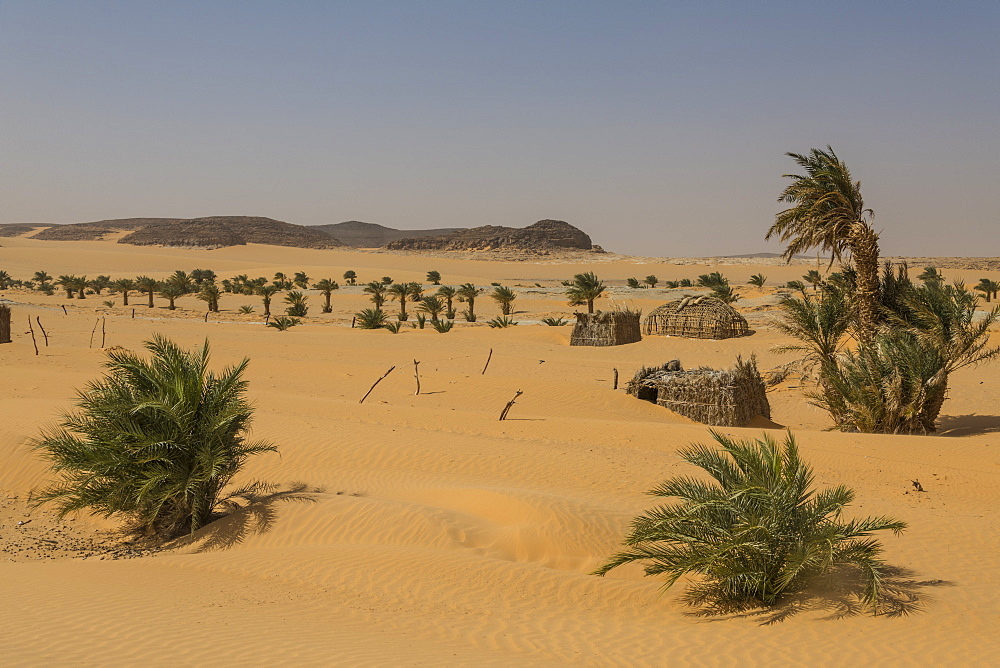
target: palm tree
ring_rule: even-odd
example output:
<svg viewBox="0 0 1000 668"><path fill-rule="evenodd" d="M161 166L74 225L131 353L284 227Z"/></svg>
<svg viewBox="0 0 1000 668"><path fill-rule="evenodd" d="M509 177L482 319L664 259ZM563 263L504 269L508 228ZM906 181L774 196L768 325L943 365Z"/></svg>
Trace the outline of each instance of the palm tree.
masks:
<svg viewBox="0 0 1000 668"><path fill-rule="evenodd" d="M781 194L778 201L792 203L791 207L777 214L775 221L765 237L776 236L787 245L784 256L788 262L797 254L816 248L831 253L831 263L841 260L844 252L850 251L857 273L857 288L854 294L857 304L859 338L871 341L880 319L879 298L879 255L878 236L871 227L873 211L865 207L858 182L854 182L847 167L828 145L826 151L814 148L806 155L787 153L805 171L805 175L785 174L792 182Z"/></svg>
<svg viewBox="0 0 1000 668"><path fill-rule="evenodd" d="M136 290L137 290L148 295L148 307L151 308L154 306L154 294L159 288L159 282L151 277L145 276L138 276L135 282Z"/></svg>
<svg viewBox="0 0 1000 668"><path fill-rule="evenodd" d="M200 290L196 298L206 302L209 312L219 312L219 299L221 295L220 289L212 282L203 282Z"/></svg>
<svg viewBox="0 0 1000 668"><path fill-rule="evenodd" d="M838 354L844 345L845 337L850 325L850 313L843 293L839 290L826 290L815 296L803 293L800 297L785 296L780 302L783 317L773 323L778 330L800 341L800 344L782 346L774 350L778 352L804 352L804 358L808 366L818 366L824 371L836 367ZM825 373L820 373L821 383Z"/></svg>
<svg viewBox="0 0 1000 668"><path fill-rule="evenodd" d="M45 285L53 280L52 276L48 274L44 271L35 271L32 280L40 284ZM7 278L9 279L9 275Z"/></svg>
<svg viewBox="0 0 1000 668"><path fill-rule="evenodd" d="M697 283L698 287L712 288L728 286L729 282L727 278L722 275L721 272L717 271L698 276Z"/></svg>
<svg viewBox="0 0 1000 668"><path fill-rule="evenodd" d="M627 279L627 286L632 289L638 289L642 287L638 279L632 277Z"/></svg>
<svg viewBox="0 0 1000 668"><path fill-rule="evenodd" d="M70 275L60 275L55 283L61 287L66 293L67 299L73 299L75 291L74 282L74 276ZM0 276L0 288L6 287L2 276ZM7 275L7 280L9 280L9 275Z"/></svg>
<svg viewBox="0 0 1000 668"><path fill-rule="evenodd" d="M683 460L703 470L711 481L685 476L668 479L649 492L653 496L677 499L673 503L648 510L634 520L623 551L615 555L595 572L600 576L623 564L644 561L646 575L665 575L668 588L684 575L698 575L702 579L689 586L685 598L692 605L708 604L733 610L773 605L785 595L801 590L813 579L843 564L857 568L866 582L861 602L877 613L881 589L881 543L871 535L888 529L899 535L907 526L904 522L880 516L843 522L840 515L856 496L846 485L814 492L814 473L801 459L793 436L789 432L780 447L770 434L755 440L736 440L713 430L710 434L722 450L696 444L678 453Z"/></svg>
<svg viewBox="0 0 1000 668"><path fill-rule="evenodd" d="M8 289L12 280L11 275L5 270L0 270L0 289Z"/></svg>
<svg viewBox="0 0 1000 668"><path fill-rule="evenodd" d="M177 270L164 281L173 285L180 289L184 295L192 292L192 279L187 273L181 270Z"/></svg>
<svg viewBox="0 0 1000 668"><path fill-rule="evenodd" d="M588 313L594 313L594 300L602 296L605 286L592 271L575 275L567 288L566 292L570 305L578 305L587 304ZM505 310L504 315L510 315ZM652 287L656 281L654 280Z"/></svg>
<svg viewBox="0 0 1000 668"><path fill-rule="evenodd" d="M380 279L382 283L387 286L392 284L394 280L390 277L388 276L384 276Z"/></svg>
<svg viewBox="0 0 1000 668"><path fill-rule="evenodd" d="M803 277L804 282L811 284L815 290L818 290L820 286L824 284L824 279L818 270L812 269L807 272Z"/></svg>
<svg viewBox="0 0 1000 668"><path fill-rule="evenodd" d="M940 282L944 280L942 275L936 267L930 266L924 268L924 271L916 278L923 282L929 282L933 281Z"/></svg>
<svg viewBox="0 0 1000 668"><path fill-rule="evenodd" d="M504 286L496 286L490 296L496 301L501 310L501 313L505 316L511 315L514 307L513 305L517 296L515 292L509 288Z"/></svg>
<svg viewBox="0 0 1000 668"><path fill-rule="evenodd" d="M270 316L270 306L273 295L279 291L279 287L274 284L268 284L256 287L255 292L258 295L262 297L265 318Z"/></svg>
<svg viewBox="0 0 1000 668"><path fill-rule="evenodd" d="M363 329L380 329L384 328L387 322L387 314L378 308L368 308L356 313L355 317L358 328Z"/></svg>
<svg viewBox="0 0 1000 668"><path fill-rule="evenodd" d="M466 320L470 322L475 322L476 318L475 309L475 299L484 292L484 289L476 287L473 283L466 283L461 285L457 288L456 293L458 300L468 304L468 308L465 314Z"/></svg>
<svg viewBox="0 0 1000 668"><path fill-rule="evenodd" d="M290 291L285 295L285 300L289 305L286 309L286 314L293 317L303 317L307 315L308 309L306 305L308 298L301 291Z"/></svg>
<svg viewBox="0 0 1000 668"><path fill-rule="evenodd" d="M398 283L390 285L387 289L387 293L391 299L399 300L400 304L399 320L403 321L407 320L406 307L406 302L411 293L411 288L409 283Z"/></svg>
<svg viewBox="0 0 1000 668"><path fill-rule="evenodd" d="M984 293L986 303L990 303L997 295L1000 290L1000 282L993 281L987 278L981 278L979 284L974 287L974 290Z"/></svg>
<svg viewBox="0 0 1000 668"><path fill-rule="evenodd" d="M386 287L381 281L373 281L366 284L363 290L364 293L371 295L371 300L374 304L376 310L381 309L386 299Z"/></svg>
<svg viewBox="0 0 1000 668"><path fill-rule="evenodd" d="M427 296L422 298L418 309L420 312L429 314L432 322L438 321L440 313L444 310L446 306L443 300L439 297L435 295Z"/></svg>
<svg viewBox="0 0 1000 668"><path fill-rule="evenodd" d="M713 287L711 291L711 296L722 301L727 304L735 303L739 298L739 294L735 292L731 286L728 283L724 285Z"/></svg>
<svg viewBox="0 0 1000 668"><path fill-rule="evenodd" d="M318 290L323 294L325 301L322 310L323 313L328 313L332 312L331 299L333 291L339 289L337 282L329 279L322 279L313 284L313 288Z"/></svg>
<svg viewBox="0 0 1000 668"><path fill-rule="evenodd" d="M417 302L421 300L423 296L423 287L420 283L416 282L410 282L406 284L409 288L410 301Z"/></svg>
<svg viewBox="0 0 1000 668"><path fill-rule="evenodd" d="M89 281L86 276L73 276L73 288L76 290L78 299L85 299L85 292L89 286Z"/></svg>
<svg viewBox="0 0 1000 668"><path fill-rule="evenodd" d="M111 282L110 276L104 275L100 275L88 282L88 287L93 290L95 294L100 295L102 290L110 286Z"/></svg>
<svg viewBox="0 0 1000 668"><path fill-rule="evenodd" d="M356 285L357 273L353 270L348 270L343 274L343 278L348 285Z"/></svg>
<svg viewBox="0 0 1000 668"><path fill-rule="evenodd" d="M453 306L453 300L456 298L457 292L455 288L450 286L441 286L438 290L436 294L446 300L446 318L450 320L455 318L455 312Z"/></svg>
<svg viewBox="0 0 1000 668"><path fill-rule="evenodd" d="M283 290L287 290L291 288L292 284L285 273L281 272L276 272L274 275L274 279L273 281L274 285Z"/></svg>
<svg viewBox="0 0 1000 668"><path fill-rule="evenodd" d="M434 285L440 285L441 279L441 274L437 271L428 271L426 276L427 282L431 283Z"/></svg>
<svg viewBox="0 0 1000 668"><path fill-rule="evenodd" d="M117 292L122 294L123 304L125 306L129 306L129 292L136 289L136 284L132 279L124 278L117 279L111 283L110 287L113 292Z"/></svg>
<svg viewBox="0 0 1000 668"><path fill-rule="evenodd" d="M747 284L753 285L757 287L763 287L766 282L766 277L761 274L753 274Z"/></svg>
<svg viewBox="0 0 1000 668"><path fill-rule="evenodd" d="M643 282L651 288L655 288L659 280L655 275L650 275L645 278Z"/></svg>
<svg viewBox="0 0 1000 668"><path fill-rule="evenodd" d="M48 461L59 478L37 496L39 503L53 502L61 514L87 509L105 517L124 516L135 531L164 540L195 531L212 521L215 511L229 499L249 497L261 487L253 484L227 493L230 482L251 456L276 450L266 442L245 440L252 417L252 407L245 397L247 383L243 378L248 359L217 373L208 370L210 351L207 341L200 349L186 351L162 337L156 336L144 345L153 355L148 361L125 349L108 352L107 374L79 393L77 412L64 417L59 427L43 433L32 445Z"/></svg>
<svg viewBox="0 0 1000 668"><path fill-rule="evenodd" d="M308 286L309 278L305 272L295 272L293 282L293 284L301 289L306 289Z"/></svg>
<svg viewBox="0 0 1000 668"><path fill-rule="evenodd" d="M175 300L180 297L184 296L186 293L179 283L167 280L160 285L159 292L159 296L168 300L168 310L175 310Z"/></svg>

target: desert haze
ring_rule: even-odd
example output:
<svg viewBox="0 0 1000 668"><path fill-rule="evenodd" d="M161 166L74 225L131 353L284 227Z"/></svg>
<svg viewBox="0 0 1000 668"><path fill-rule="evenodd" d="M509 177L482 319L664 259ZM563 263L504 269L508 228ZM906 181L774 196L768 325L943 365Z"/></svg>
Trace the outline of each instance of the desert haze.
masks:
<svg viewBox="0 0 1000 668"><path fill-rule="evenodd" d="M680 359L685 368L723 367L754 354L761 371L777 369L796 357L773 349L793 342L774 328L776 289L817 266L750 258L714 266L612 256L556 256L513 263L489 260L489 253L437 255L244 245L212 250L132 246L103 241L49 241L21 235L2 239L0 268L21 279L41 269L58 274L167 277L177 269L210 268L221 278L301 273L341 281L329 313L320 313L322 294L305 289L311 314L286 332L262 325L261 297L224 293L217 313L190 294L149 308L138 292L124 308L119 294L88 295L84 300L20 289L1 292L11 309L13 342L0 346L0 531L0 654L5 665L277 665L607 664L984 665L999 663L1000 526L992 511L1000 501L1000 404L996 395L997 360L953 374L936 435L838 433L826 413L805 400L808 381L796 370L768 390L772 416L745 427L715 428L738 439L793 432L820 489L846 483L858 493L845 517L883 515L907 522L905 533L880 535L891 581L908 613L873 616L857 608L851 582L832 582L797 595L775 609L705 616L682 601L683 581L668 591L633 563L599 578L590 574L618 550L633 518L656 502L644 493L670 477L692 473L677 452L692 443L712 443L708 427L624 393L625 383L639 367ZM102 374L108 348L138 351L155 332L189 349L211 340L214 368L249 358L248 391L254 407L253 434L278 448L249 460L234 482L257 480L274 486L251 504L164 546L117 533L120 522L77 512L60 520L51 506L33 507L29 497L52 480L51 470L29 443L73 407L78 391ZM722 271L741 295L736 305L749 322L751 336L720 340L651 336L622 347L569 347L571 326L544 326L543 317L573 318L560 281L591 270L610 285L597 307L628 306L648 311L682 294L676 289L626 287L626 278L656 274L663 282ZM398 333L350 328L354 314L372 305L361 285L385 276L396 282L422 282L429 270L439 271L444 285L501 283L517 292L512 328L485 327L500 312L486 293L476 301L479 323L457 322L450 332L405 327ZM1000 271L944 269L945 279L1000 280ZM497 416L517 390L522 392L503 422ZM765 287L746 285L753 274L766 274ZM390 367L396 368L359 404L359 400ZM347 270L356 271L358 286L342 284ZM420 393L415 395L414 361L419 361ZM271 309L284 311L280 293Z"/></svg>

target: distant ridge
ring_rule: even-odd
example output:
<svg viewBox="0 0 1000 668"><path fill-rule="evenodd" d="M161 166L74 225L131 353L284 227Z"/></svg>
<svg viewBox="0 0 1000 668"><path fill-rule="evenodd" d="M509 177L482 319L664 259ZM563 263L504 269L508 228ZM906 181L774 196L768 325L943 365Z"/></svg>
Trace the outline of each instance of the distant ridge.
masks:
<svg viewBox="0 0 1000 668"><path fill-rule="evenodd" d="M385 246L391 242L406 238L419 238L445 235L460 231L466 228L449 228L406 230L400 230L373 223L358 221L347 221L340 223L309 226L313 229L321 230L349 246L363 248L373 248Z"/></svg>
<svg viewBox="0 0 1000 668"><path fill-rule="evenodd" d="M501 226L485 226L461 230L445 235L417 238L411 237L391 242L385 246L390 250L442 250L451 251L474 250L500 250L507 249L531 251L542 251L561 248L589 250L594 249L591 239L586 233L564 221L545 219L523 228L516 228Z"/></svg>

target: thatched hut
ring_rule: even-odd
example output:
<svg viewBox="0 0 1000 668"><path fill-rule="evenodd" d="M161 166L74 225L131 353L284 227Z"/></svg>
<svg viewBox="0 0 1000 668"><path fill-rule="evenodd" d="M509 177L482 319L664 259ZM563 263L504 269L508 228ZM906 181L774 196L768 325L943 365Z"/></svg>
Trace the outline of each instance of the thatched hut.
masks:
<svg viewBox="0 0 1000 668"><path fill-rule="evenodd" d="M11 319L11 311L9 307L3 304L0 304L0 344L11 342L11 327L10 323Z"/></svg>
<svg viewBox="0 0 1000 668"><path fill-rule="evenodd" d="M730 305L717 298L705 296L685 298L667 303L652 310L645 320L644 334L649 335L665 335L709 339L722 339L749 335L750 331L746 319Z"/></svg>
<svg viewBox="0 0 1000 668"><path fill-rule="evenodd" d="M642 338L640 322L641 312L636 310L626 309L620 309L613 311L598 311L594 313L576 313L577 320L572 333L570 342L570 346L614 346L638 342Z"/></svg>
<svg viewBox="0 0 1000 668"><path fill-rule="evenodd" d="M627 392L639 398L654 402L684 416L708 425L740 427L748 426L754 417L759 416L770 419L770 408L766 393L766 385L757 369L755 357L745 361L737 356L735 367L727 370L716 370L704 368L688 371L682 370L679 361L675 360L661 367L641 368L627 385Z"/></svg>

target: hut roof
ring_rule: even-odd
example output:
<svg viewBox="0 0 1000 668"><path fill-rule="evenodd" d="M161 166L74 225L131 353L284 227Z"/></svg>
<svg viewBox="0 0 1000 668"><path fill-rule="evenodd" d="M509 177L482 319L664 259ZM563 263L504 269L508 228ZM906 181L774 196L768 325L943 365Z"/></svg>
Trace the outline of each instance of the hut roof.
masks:
<svg viewBox="0 0 1000 668"><path fill-rule="evenodd" d="M696 296L676 300L660 306L652 310L645 320L645 333L701 338L720 339L748 335L750 332L748 324L744 317L730 305L717 298L708 296Z"/></svg>

